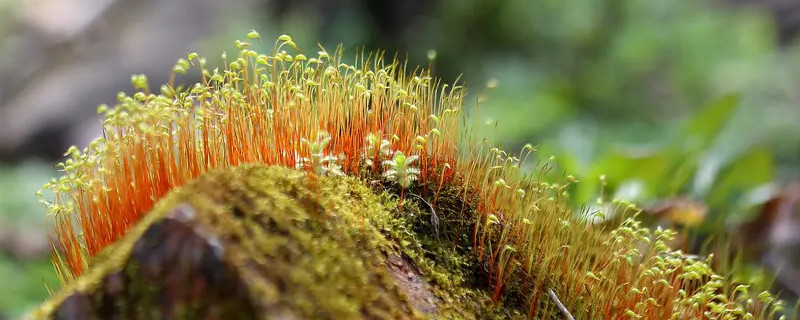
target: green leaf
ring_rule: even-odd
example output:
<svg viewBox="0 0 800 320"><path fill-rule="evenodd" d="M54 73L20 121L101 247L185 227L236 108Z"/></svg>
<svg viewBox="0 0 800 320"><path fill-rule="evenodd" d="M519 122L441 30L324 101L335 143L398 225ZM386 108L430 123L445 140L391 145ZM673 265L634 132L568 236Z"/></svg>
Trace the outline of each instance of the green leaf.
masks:
<svg viewBox="0 0 800 320"><path fill-rule="evenodd" d="M596 175L605 174L607 178L607 185L606 196L614 193L618 187L627 181L638 180L642 182L645 187L642 193L643 198L649 198L655 196L661 195L671 177L670 169L673 165L673 160L661 150L619 150L615 152L606 155L595 164L595 171Z"/></svg>
<svg viewBox="0 0 800 320"><path fill-rule="evenodd" d="M54 271L49 259L39 259L28 261L18 261L0 252L0 276L3 280L3 286L4 290L0 290L0 315L9 315L13 317L21 317L32 308L43 301L48 298L47 285L54 289L58 289L59 285Z"/></svg>
<svg viewBox="0 0 800 320"><path fill-rule="evenodd" d="M690 152L699 151L708 148L713 142L724 128L732 116L735 109L739 103L741 96L737 93L732 93L722 97L708 105L688 122L685 132L686 137L683 141L685 150Z"/></svg>
<svg viewBox="0 0 800 320"><path fill-rule="evenodd" d="M771 152L765 147L761 148L751 149L732 161L722 169L710 191L707 202L711 207L724 206L728 202L734 201L748 191L760 186L771 181L774 177L775 173L774 161Z"/></svg>

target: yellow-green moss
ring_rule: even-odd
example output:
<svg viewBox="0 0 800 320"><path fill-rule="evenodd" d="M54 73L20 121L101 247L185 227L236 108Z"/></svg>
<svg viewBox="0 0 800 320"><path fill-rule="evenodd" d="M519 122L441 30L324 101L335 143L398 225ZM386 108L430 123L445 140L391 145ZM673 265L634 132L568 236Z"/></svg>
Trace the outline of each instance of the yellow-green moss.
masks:
<svg viewBox="0 0 800 320"><path fill-rule="evenodd" d="M228 307L251 310L264 316L280 310L298 318L333 319L473 318L480 319L518 314L494 307L479 284L469 282L477 260L464 254L463 241L433 241L453 238L452 230L438 234L428 232L421 219L429 219L433 209L421 207L409 199L402 201L390 192L375 192L360 180L349 177L319 177L284 168L247 165L236 168L212 171L175 190L158 202L154 209L121 240L95 258L86 274L72 282L31 316L35 318L51 318L68 297L78 294L87 295L92 303L102 303L102 289L111 274L120 273L133 278L125 293L116 297L119 310L135 311L142 315L159 302L147 297L155 289L136 287L136 278L140 268L132 257L135 245L151 227L165 219L177 206L188 205L196 212L195 223L218 239L223 247L225 264L233 266L245 284L248 303ZM386 255L402 256L422 272L421 279L431 283L437 306L437 314L423 314L414 310L407 298L395 285L385 266ZM196 315L198 305L179 306L176 315ZM437 215L447 218L458 213L445 205Z"/></svg>
<svg viewBox="0 0 800 320"><path fill-rule="evenodd" d="M72 283L33 316L38 317L49 315L69 295L76 292L90 294L101 285L105 275L118 270L132 268L130 255L134 245L151 225L161 220L178 204L186 203L195 209L197 222L218 238L225 248L225 262L235 266L248 286L250 303L257 309L284 308L299 318L320 318L339 319L363 317L379 319L418 318L404 297L394 287L382 264L382 254L379 248L387 245L366 217L387 214L379 202L369 201L373 196L349 178L325 179L309 182L304 173L276 167L244 166L233 169L213 171L174 191L160 202L124 239L96 258L87 274ZM146 308L145 304L136 307Z"/></svg>

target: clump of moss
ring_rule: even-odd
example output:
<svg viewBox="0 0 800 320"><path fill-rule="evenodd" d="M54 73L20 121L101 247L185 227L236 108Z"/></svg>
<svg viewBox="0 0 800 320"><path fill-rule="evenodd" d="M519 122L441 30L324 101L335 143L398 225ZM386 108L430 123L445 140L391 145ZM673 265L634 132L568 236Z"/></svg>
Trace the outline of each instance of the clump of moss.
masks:
<svg viewBox="0 0 800 320"><path fill-rule="evenodd" d="M177 210L190 217L190 225L211 237L208 241L218 252L219 266L214 266L212 257L200 258L202 270L212 268L213 279L223 277L229 282L216 285L237 286L211 300L202 300L184 304L183 313L161 314L161 318L189 318L204 316L202 308L190 313L192 304L199 307L224 306L218 315L227 317L237 314L242 318L255 319L271 314L282 314L301 319L350 319L363 317L373 319L397 319L418 317L405 299L394 287L384 267L382 248L388 248L387 243L376 229L364 219L371 217L377 219L388 214L376 196L350 179L324 179L310 185L303 173L277 167L243 166L232 169L212 171L170 193L126 237L95 260L89 274L76 281L52 302L53 306L63 305L65 299L87 295L93 315L99 318L110 317L116 314L144 315L161 309L160 305L179 288L171 288L156 277L148 282L154 260L167 259L163 252L171 242L146 244L154 237L148 233L158 232L168 217ZM196 289L187 297L208 295L215 287ZM117 292L109 293L107 281L117 276ZM175 269L180 269L192 255L176 262ZM111 311L102 302L111 302L115 307ZM55 310L44 308L43 313L58 314ZM148 255L155 251L161 252L157 258ZM168 232L180 232L174 226ZM224 308L228 299L232 305Z"/></svg>
<svg viewBox="0 0 800 320"><path fill-rule="evenodd" d="M386 236L400 243L398 250L413 260L429 279L449 294L488 297L495 306L490 314L549 318L569 313L581 319L634 318L770 318L783 307L768 292L750 293L745 285L736 285L713 272L706 261L693 260L665 246L672 232L644 228L631 217L610 231L572 213L567 191L573 179L552 183L540 178L551 167L547 163L530 173L522 169L535 147L528 145L518 153L509 153L487 142L461 141L460 116L464 93L460 86L441 85L426 69L407 76L400 62L385 63L382 57L359 57L354 65L343 64L341 51L332 54L323 49L310 58L287 36L280 36L269 56L249 49L249 42L237 41L239 53L224 70L207 68L205 60L192 52L173 69L179 74L198 66L203 80L187 89L164 84L159 95L150 92L145 76L133 76L132 81L140 91L131 96L121 94L116 108L103 108L105 136L82 150L70 148L67 161L59 165L65 176L44 186L55 194L55 202L45 202L54 219L58 244L56 264L64 283L83 273L92 259L122 236L173 189L210 170L254 163L301 169L312 182L326 183L326 176L346 175L397 201L395 215L367 218L366 224L377 224ZM637 212L635 206L620 204L624 211ZM250 33L247 41L259 41L258 33Z"/></svg>
<svg viewBox="0 0 800 320"><path fill-rule="evenodd" d="M59 273L64 282L82 273L90 259L121 236L172 189L211 169L253 163L298 168L312 174L358 175L368 157L369 136L387 137L393 155L402 153L419 159L414 166L415 178L426 180L434 169L445 165L456 166L461 102L464 94L462 88L441 86L424 70L409 76L398 61L387 63L381 57L361 58L353 65L342 63L341 51L330 53L323 48L313 56L305 56L288 36L280 36L270 56L250 50L248 42L236 41L240 52L232 61L224 57L227 69L207 68L205 59L193 53L179 60L174 69L177 75L197 69L203 80L190 87L161 86L161 94L150 93L147 78L142 75L132 76L132 84L140 91L130 96L120 93L116 108L101 106L98 110L106 116L103 122L104 136L83 149L72 147L67 152L68 159L58 165L65 175L42 188L55 194L54 201L44 201L53 219L61 254L56 258ZM258 34L252 33L247 41L258 41ZM447 177L441 183L448 183L451 178Z"/></svg>
<svg viewBox="0 0 800 320"><path fill-rule="evenodd" d="M169 193L122 239L94 258L86 273L74 281L34 314L35 318L83 318L102 319L123 315L130 318L195 318L209 316L256 319L277 313L291 318L338 319L404 319L428 317L470 319L507 318L513 311L496 308L487 295L477 288L463 287L464 277L445 265L437 265L438 258L425 256L425 246L411 232L401 236L402 229L415 227L409 216L422 211L412 205L399 209L397 199L389 193L376 193L357 179L346 177L311 179L304 173L279 167L245 165L240 167L211 171ZM412 267L422 269L423 279L432 279L429 296L435 300L427 314L415 309L387 272L391 258L408 259Z"/></svg>

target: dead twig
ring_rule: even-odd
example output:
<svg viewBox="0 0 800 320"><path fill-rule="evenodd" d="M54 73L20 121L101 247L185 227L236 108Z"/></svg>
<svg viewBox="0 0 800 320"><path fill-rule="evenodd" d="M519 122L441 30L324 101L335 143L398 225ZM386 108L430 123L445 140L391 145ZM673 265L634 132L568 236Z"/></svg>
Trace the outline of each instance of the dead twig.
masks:
<svg viewBox="0 0 800 320"><path fill-rule="evenodd" d="M440 221L436 213L434 208L430 203L420 196L412 193L408 194L411 195L417 198L424 203L427 204L430 209L432 214L431 218L431 222L434 227L435 234L438 239L439 235L439 227Z"/></svg>
<svg viewBox="0 0 800 320"><path fill-rule="evenodd" d="M557 306L563 314L568 320L574 320L574 318L558 298L552 289L548 289L548 293L551 298L556 304Z"/></svg>

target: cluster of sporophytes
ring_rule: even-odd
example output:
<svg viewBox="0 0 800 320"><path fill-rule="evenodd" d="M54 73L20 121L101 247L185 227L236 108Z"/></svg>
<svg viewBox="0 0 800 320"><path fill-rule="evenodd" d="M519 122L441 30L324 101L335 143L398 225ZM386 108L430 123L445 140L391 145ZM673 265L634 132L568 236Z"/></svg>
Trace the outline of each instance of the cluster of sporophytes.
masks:
<svg viewBox="0 0 800 320"><path fill-rule="evenodd" d="M358 56L353 64L344 63L341 50L331 53L322 48L314 55L307 55L286 35L279 37L272 53L267 55L252 51L248 42L238 41L239 55L229 61L223 54L224 69L208 69L206 60L193 53L177 62L175 74L198 71L202 80L186 89L165 83L159 94L151 93L145 76L131 77L137 92L131 96L120 93L115 108L102 107L104 136L82 150L74 147L67 152L68 159L58 165L64 176L45 185L43 191L53 192L53 201L43 200L54 223L54 264L63 283L83 274L92 258L122 236L168 192L211 169L255 163L305 170L309 180L341 175L358 177L366 184L397 191L401 198L415 195L433 211L458 197L460 221L470 223L469 254L479 268L485 289L495 302L508 304L532 318L548 318L568 312L581 319L637 318L648 319L685 318L773 318L783 307L769 292L751 292L747 284L735 284L714 272L706 260L691 259L664 244L675 234L667 230L650 230L639 225L633 216L611 231L575 214L570 208L567 190L573 179L555 183L544 182L542 174L553 167L545 163L529 174L523 168L534 148L530 146L513 155L484 141L477 143L462 133L464 89L459 85L440 84L426 69L408 73L403 63L386 61L380 56ZM257 33L251 32L247 41L260 41ZM624 211L635 212L636 208L622 204ZM431 220L438 235L440 221Z"/></svg>

